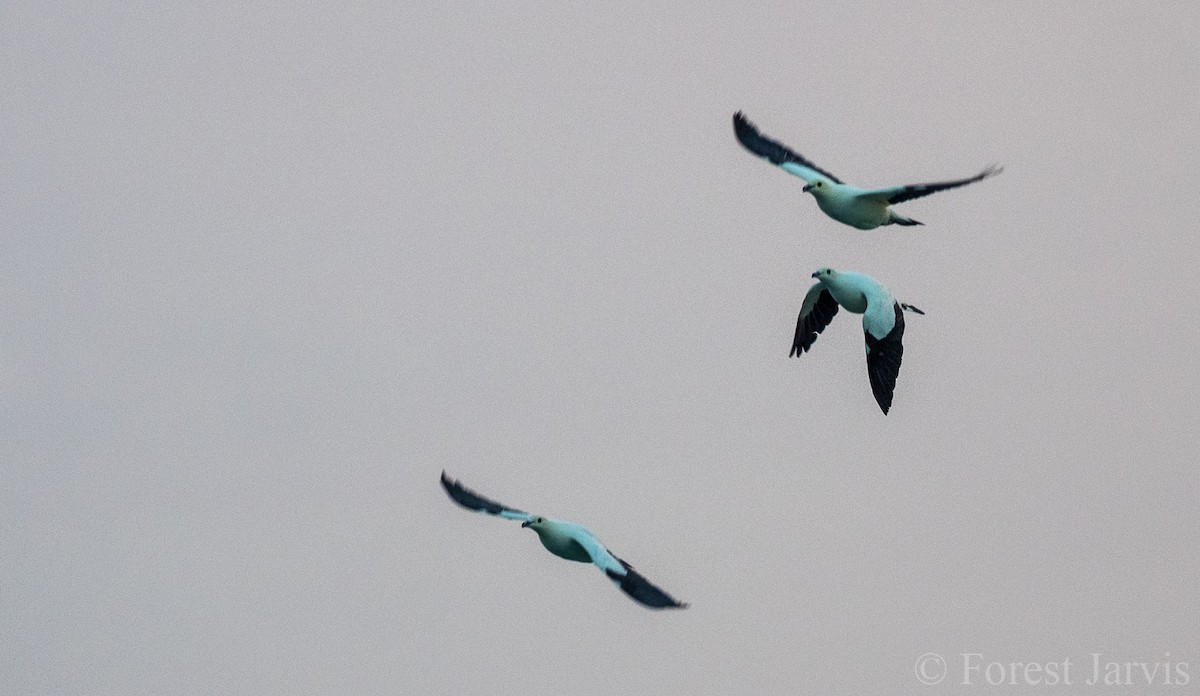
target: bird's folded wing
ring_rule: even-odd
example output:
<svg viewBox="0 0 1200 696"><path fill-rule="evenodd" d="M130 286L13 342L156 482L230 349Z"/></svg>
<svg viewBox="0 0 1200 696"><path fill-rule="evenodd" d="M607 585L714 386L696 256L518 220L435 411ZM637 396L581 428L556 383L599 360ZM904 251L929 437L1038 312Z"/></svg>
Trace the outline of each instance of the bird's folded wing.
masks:
<svg viewBox="0 0 1200 696"><path fill-rule="evenodd" d="M733 116L735 134L741 144L752 153L764 158L792 174L808 181L821 177L836 183L842 183L837 177L822 169L782 144L763 136L757 129L740 111Z"/></svg>
<svg viewBox="0 0 1200 696"><path fill-rule="evenodd" d="M450 479L443 470L441 477L441 483L450 497L457 503L465 508L498 516L507 519L527 521L533 518L530 514L520 510L509 507L481 496L462 485L459 481Z"/></svg>
<svg viewBox="0 0 1200 696"><path fill-rule="evenodd" d="M877 402L884 414L888 414L893 398L894 389L902 361L903 351L902 339L905 327L903 313L898 302L886 307L893 320L885 324L878 315L883 311L873 312L874 307L869 307L864 316L864 332L866 345L868 374L872 390Z"/></svg>
<svg viewBox="0 0 1200 696"><path fill-rule="evenodd" d="M793 344L789 357L795 357L810 349L817 337L832 320L840 307L822 283L815 283L807 293L798 316Z"/></svg>
<svg viewBox="0 0 1200 696"><path fill-rule="evenodd" d="M940 191L959 187L980 181L1001 172L1003 168L991 166L975 176L951 181L919 184L904 185L886 188L863 191L857 194L858 198L870 199L883 201L889 204L895 204L921 197Z"/></svg>

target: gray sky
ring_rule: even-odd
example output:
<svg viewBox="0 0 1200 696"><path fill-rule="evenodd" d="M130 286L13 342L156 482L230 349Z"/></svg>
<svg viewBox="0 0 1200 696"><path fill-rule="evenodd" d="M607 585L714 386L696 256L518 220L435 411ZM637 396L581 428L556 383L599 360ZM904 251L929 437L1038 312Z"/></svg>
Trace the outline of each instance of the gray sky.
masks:
<svg viewBox="0 0 1200 696"><path fill-rule="evenodd" d="M677 3L255 3L208 10L122 3L6 3L0 10L0 307L0 691L16 694L810 694L1089 693L1090 660L1187 663L1189 686L1132 683L1102 693L1185 693L1200 686L1198 333L1189 307L1199 295L1196 166L1200 143L1200 13L1191 3L1036 3L794 3L685 7ZM869 272L928 315L910 318L892 414L881 416L866 382L859 317L841 314L802 360L787 359L798 305L817 266ZM729 117L735 110L850 183L878 186L964 176L999 161L1003 176L902 206L926 227L859 232L824 217L794 179L748 154L734 140ZM550 557L527 529L457 509L436 484L441 469L510 506L580 522L691 609L658 614L636 606L595 569ZM1075 662L1074 685L962 683L964 652L988 662ZM933 651L949 664L942 684L920 684L913 663Z"/></svg>

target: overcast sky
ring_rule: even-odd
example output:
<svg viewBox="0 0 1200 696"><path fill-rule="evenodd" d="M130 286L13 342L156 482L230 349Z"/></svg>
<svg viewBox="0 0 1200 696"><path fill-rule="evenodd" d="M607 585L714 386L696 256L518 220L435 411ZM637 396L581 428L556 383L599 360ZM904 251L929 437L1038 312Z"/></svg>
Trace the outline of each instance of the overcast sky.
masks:
<svg viewBox="0 0 1200 696"><path fill-rule="evenodd" d="M1188 2L821 3L232 3L217 8L151 3L4 3L0 26L0 691L12 694L895 694L1186 693L1200 685L1200 401L1197 154L1200 150L1200 10ZM882 416L866 381L860 318L842 312L803 358L788 359L797 309L817 267L865 271L928 314L910 317L892 413ZM926 226L860 232L825 217L795 179L742 150L729 121L740 108L763 130L849 182L868 187L963 177L999 162L1002 176L902 205ZM457 508L437 485L442 470L508 505L581 523L690 609L650 612L620 593L597 569L551 557L528 529ZM963 661L1060 663L1072 661L1071 684L990 684ZM1104 662L1170 662L1174 682L1087 687L1093 652ZM932 651L948 666L941 684L922 685L915 665Z"/></svg>

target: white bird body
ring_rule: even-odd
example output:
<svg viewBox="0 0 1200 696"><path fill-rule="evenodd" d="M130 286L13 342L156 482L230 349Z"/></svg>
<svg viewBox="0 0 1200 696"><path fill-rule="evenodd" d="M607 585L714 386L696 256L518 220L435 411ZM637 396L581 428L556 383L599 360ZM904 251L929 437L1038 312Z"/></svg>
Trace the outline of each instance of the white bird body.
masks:
<svg viewBox="0 0 1200 696"><path fill-rule="evenodd" d="M810 184L804 188L812 194L821 210L834 219L861 230L869 230L884 225L895 224L898 220L885 199L867 197L863 196L864 191L849 185L817 180L820 185Z"/></svg>
<svg viewBox="0 0 1200 696"><path fill-rule="evenodd" d="M907 226L924 224L893 211L892 205L947 189L955 188L979 181L1002 171L999 167L990 167L972 177L943 182L896 186L878 189L863 189L849 185L782 144L763 136L742 113L738 111L733 118L735 134L739 141L747 150L807 182L802 191L813 194L820 209L828 216L838 221L861 230L868 230L887 225L895 224Z"/></svg>
<svg viewBox="0 0 1200 696"><path fill-rule="evenodd" d="M890 309L894 300L889 290L873 278L857 272L840 272L829 269L823 269L813 274L819 280L810 290L822 288L828 290L840 307L854 314L865 314L869 307L881 307ZM894 319L891 312L887 312L880 316L871 316L870 321L864 316L864 328L880 339L893 329Z"/></svg>
<svg viewBox="0 0 1200 696"><path fill-rule="evenodd" d="M469 509L498 516L502 518L522 521L522 527L531 529L536 532L542 545L551 553L566 560L595 564L624 592L636 601L649 608L685 608L688 604L678 602L635 571L632 566L613 554L587 529L575 523L532 514L506 506L478 495L457 481L451 480L443 471L441 482L448 495L458 504Z"/></svg>
<svg viewBox="0 0 1200 696"><path fill-rule="evenodd" d="M790 355L796 357L811 349L818 335L832 320L840 306L853 313L862 315L869 380L877 403L886 415L889 411L903 353L904 311L924 314L921 310L907 304L897 302L887 288L871 277L861 273L836 271L830 268L822 268L812 274L817 281L807 292L797 319L796 331Z"/></svg>
<svg viewBox="0 0 1200 696"><path fill-rule="evenodd" d="M589 553L579 541L580 537L594 537L588 530L574 523L544 517L544 523L536 525L527 522L525 526L533 529L538 535L540 541L545 548L555 555L568 560L587 563L592 563L593 559Z"/></svg>

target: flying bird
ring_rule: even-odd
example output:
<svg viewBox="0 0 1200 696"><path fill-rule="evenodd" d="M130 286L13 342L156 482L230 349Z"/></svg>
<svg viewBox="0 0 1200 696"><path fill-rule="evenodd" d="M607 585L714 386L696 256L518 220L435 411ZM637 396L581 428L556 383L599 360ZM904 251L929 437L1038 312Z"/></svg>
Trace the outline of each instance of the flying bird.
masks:
<svg viewBox="0 0 1200 696"><path fill-rule="evenodd" d="M578 524L532 514L506 506L483 497L463 486L459 481L450 479L443 470L440 482L453 501L468 509L522 522L521 527L535 531L544 547L555 555L568 560L595 564L625 593L644 606L655 609L688 607L687 603L680 603L635 571L631 565L608 551L592 533Z"/></svg>
<svg viewBox="0 0 1200 696"><path fill-rule="evenodd" d="M849 185L782 144L763 136L751 122L739 111L733 117L735 136L746 149L805 181L804 191L812 194L821 210L835 220L862 230L869 230L884 225L896 224L906 226L924 224L895 212L890 206L937 192L974 183L1001 172L1002 168L992 165L975 176L944 182L904 185L878 189L866 190Z"/></svg>
<svg viewBox="0 0 1200 696"><path fill-rule="evenodd" d="M904 311L924 315L923 311L911 305L896 301L888 289L871 277L855 272L841 272L825 267L811 274L817 281L806 293L797 321L795 336L789 357L798 357L811 348L817 337L832 320L840 306L853 313L862 314L865 339L868 374L873 393L884 414L888 414L893 398L893 394L903 355Z"/></svg>

